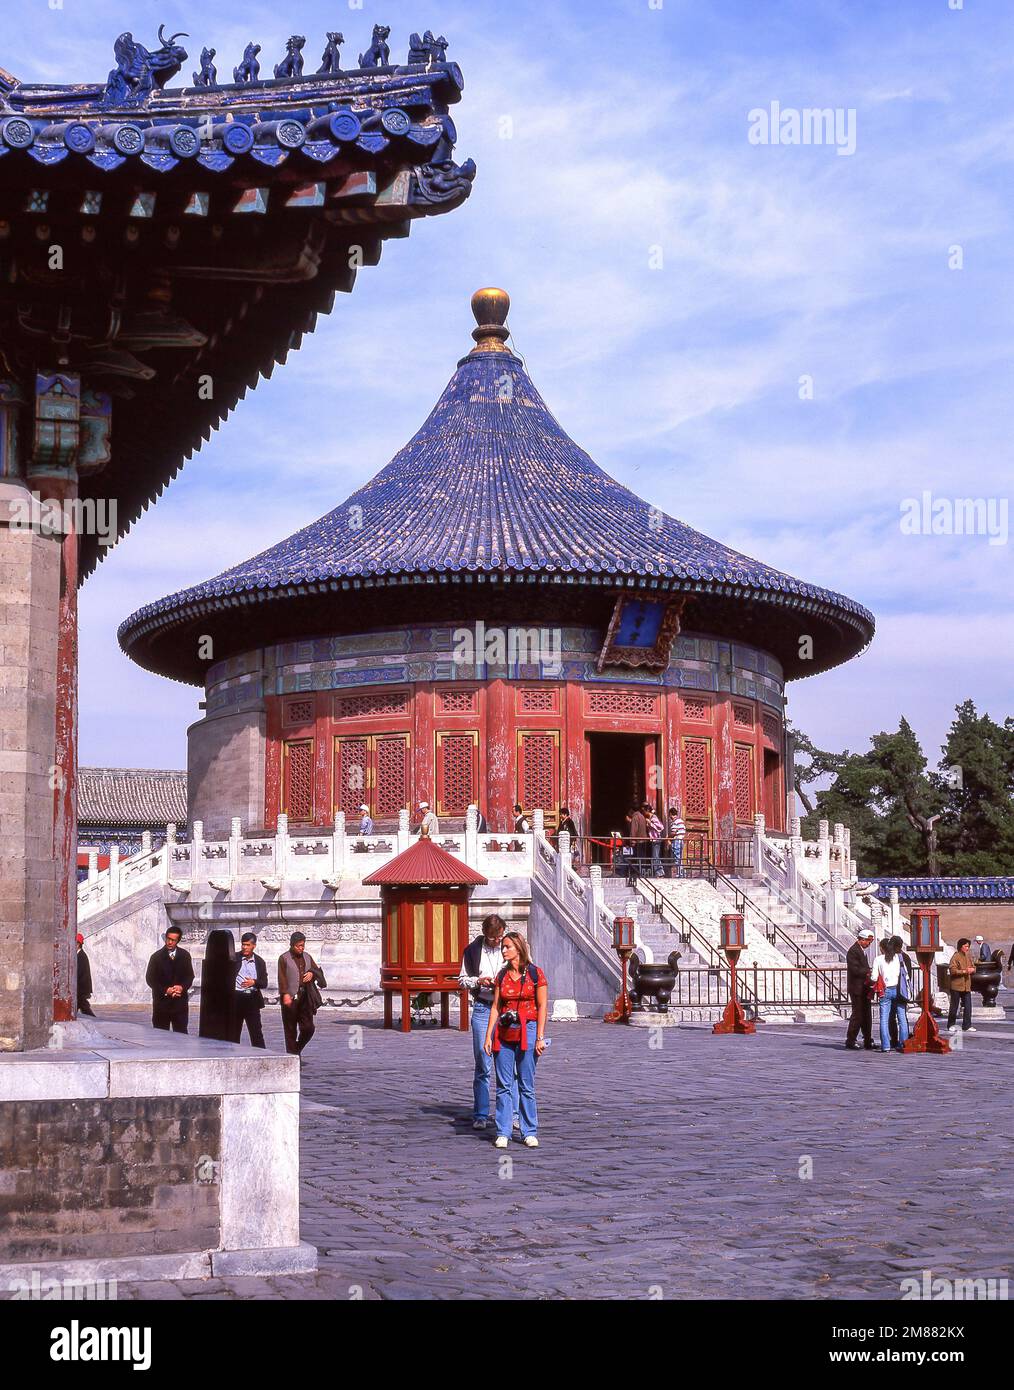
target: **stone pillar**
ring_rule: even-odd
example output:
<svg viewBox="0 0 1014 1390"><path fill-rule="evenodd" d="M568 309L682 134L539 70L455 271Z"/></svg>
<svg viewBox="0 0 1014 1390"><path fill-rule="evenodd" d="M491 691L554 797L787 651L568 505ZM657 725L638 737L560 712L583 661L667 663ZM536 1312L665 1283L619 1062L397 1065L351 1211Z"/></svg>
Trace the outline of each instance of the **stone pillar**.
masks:
<svg viewBox="0 0 1014 1390"><path fill-rule="evenodd" d="M478 809L474 803L466 807L465 830L465 863L476 869L478 861L477 819Z"/></svg>
<svg viewBox="0 0 1014 1390"><path fill-rule="evenodd" d="M54 858L54 781L59 771L56 722L62 538L45 535L28 523L32 514L31 488L21 478L0 477L0 775L0 1050L20 1051L47 1045L53 1014L55 942L61 924L58 917L60 868Z"/></svg>
<svg viewBox="0 0 1014 1390"><path fill-rule="evenodd" d="M288 850L288 817L286 813L279 813L277 818L275 840L275 874L284 880L287 872Z"/></svg>
<svg viewBox="0 0 1014 1390"><path fill-rule="evenodd" d="M409 848L411 840L410 821L410 816L407 808L404 808L399 811L399 815L397 837L398 851L401 852Z"/></svg>
<svg viewBox="0 0 1014 1390"><path fill-rule="evenodd" d="M98 876L98 851L95 849L89 849L87 853L88 864L87 865L87 877L89 882L96 880Z"/></svg>
<svg viewBox="0 0 1014 1390"><path fill-rule="evenodd" d="M341 873L347 867L347 837L345 811L339 810L335 814L333 850L333 870L336 875Z"/></svg>
<svg viewBox="0 0 1014 1390"><path fill-rule="evenodd" d="M142 831L140 851L142 855L147 855L151 853L152 847L152 839L150 831Z"/></svg>

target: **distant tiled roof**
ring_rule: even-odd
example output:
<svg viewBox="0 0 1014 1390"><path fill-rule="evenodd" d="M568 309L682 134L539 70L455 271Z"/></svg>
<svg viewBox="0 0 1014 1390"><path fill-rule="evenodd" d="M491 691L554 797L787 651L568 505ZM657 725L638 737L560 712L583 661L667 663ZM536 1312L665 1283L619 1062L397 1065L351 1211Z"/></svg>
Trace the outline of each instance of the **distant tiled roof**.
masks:
<svg viewBox="0 0 1014 1390"><path fill-rule="evenodd" d="M144 828L164 828L169 821L183 826L187 819L187 775L184 771L144 769L93 768L81 767L79 771L78 802L78 818L80 826L138 826Z"/></svg>
<svg viewBox="0 0 1014 1390"><path fill-rule="evenodd" d="M386 864L363 879L363 883L369 885L456 884L485 884L489 880L427 838L422 838Z"/></svg>
<svg viewBox="0 0 1014 1390"><path fill-rule="evenodd" d="M897 888L900 901L916 903L1014 901L1014 877L909 877L877 879L877 896L886 900L892 887Z"/></svg>
<svg viewBox="0 0 1014 1390"><path fill-rule="evenodd" d="M394 586L461 583L632 587L699 597L763 646L764 627L778 635L773 646L790 676L826 669L858 653L871 640L875 620L865 608L848 597L796 579L737 552L656 509L607 474L563 432L513 352L479 348L462 361L422 428L386 467L336 509L271 548L212 579L143 607L120 626L121 647L144 666L181 676L184 659L200 680L193 642L181 656L174 638L194 620L256 604L262 625L267 607L288 602L294 623L308 596L321 595L334 613L336 590L355 603L355 591ZM812 659L800 662L800 636L813 636Z"/></svg>

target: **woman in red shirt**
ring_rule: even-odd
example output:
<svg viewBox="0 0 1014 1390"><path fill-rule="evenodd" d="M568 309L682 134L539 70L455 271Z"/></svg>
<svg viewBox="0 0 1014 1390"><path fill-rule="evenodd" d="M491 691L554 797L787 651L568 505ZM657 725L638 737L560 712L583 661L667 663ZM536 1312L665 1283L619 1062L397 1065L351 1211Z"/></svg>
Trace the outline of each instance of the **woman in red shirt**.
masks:
<svg viewBox="0 0 1014 1390"><path fill-rule="evenodd" d="M516 1094L522 1140L528 1148L538 1147L536 1103L534 1085L536 1061L546 1049L545 1032L548 1009L548 984L542 970L531 963L527 941L518 932L510 931L503 936L502 947L505 965L496 979L484 1046L486 1053L494 1057L497 1078L495 1147L506 1148L511 1135Z"/></svg>

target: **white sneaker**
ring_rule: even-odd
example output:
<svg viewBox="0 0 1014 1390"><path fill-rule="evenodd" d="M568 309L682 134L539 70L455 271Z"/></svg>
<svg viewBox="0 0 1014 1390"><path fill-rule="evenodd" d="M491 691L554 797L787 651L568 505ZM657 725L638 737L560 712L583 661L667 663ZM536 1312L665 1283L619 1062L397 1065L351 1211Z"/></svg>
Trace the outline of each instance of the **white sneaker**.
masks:
<svg viewBox="0 0 1014 1390"><path fill-rule="evenodd" d="M488 1121L484 1119L474 1119L472 1125L473 1130L486 1130Z"/></svg>
<svg viewBox="0 0 1014 1390"><path fill-rule="evenodd" d="M506 1136L497 1136L494 1142L494 1146L498 1149L507 1149L509 1141Z"/></svg>
<svg viewBox="0 0 1014 1390"><path fill-rule="evenodd" d="M537 1137L533 1135L525 1137L524 1142L525 1146L531 1148L535 1148L539 1147L539 1141Z"/></svg>
<svg viewBox="0 0 1014 1390"><path fill-rule="evenodd" d="M966 1031L972 1033L978 1032L977 1031L977 1030L974 1026L970 1026Z"/></svg>
<svg viewBox="0 0 1014 1390"><path fill-rule="evenodd" d="M959 1025L955 1023L955 1024L949 1026L948 1030L951 1034L955 1034L960 1031Z"/></svg>

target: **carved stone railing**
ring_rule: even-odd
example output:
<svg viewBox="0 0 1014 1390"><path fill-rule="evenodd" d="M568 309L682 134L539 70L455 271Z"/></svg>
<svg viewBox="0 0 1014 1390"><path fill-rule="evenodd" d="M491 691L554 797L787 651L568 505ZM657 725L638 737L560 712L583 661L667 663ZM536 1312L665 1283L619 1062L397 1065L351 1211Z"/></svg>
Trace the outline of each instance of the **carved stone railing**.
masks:
<svg viewBox="0 0 1014 1390"><path fill-rule="evenodd" d="M407 811L401 811L397 831L363 836L347 829L344 813L337 814L333 826L290 833L286 815L279 815L275 833L245 836L239 818L233 818L228 839L205 839L203 822L194 821L189 841L178 840L175 825L167 827L165 844L153 851L147 833L137 853L120 861L114 844L108 870L97 870L97 852L90 850L88 878L78 886L78 918L84 920L151 885L160 883L177 893L190 893L194 884L209 884L218 891L230 892L241 880L258 882L270 891L277 891L283 882L301 881L336 890L342 882L357 883L411 845L413 839ZM477 832L477 809L469 806L464 831L438 835L434 842L491 880L532 877L535 838L532 834Z"/></svg>

